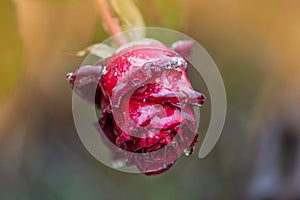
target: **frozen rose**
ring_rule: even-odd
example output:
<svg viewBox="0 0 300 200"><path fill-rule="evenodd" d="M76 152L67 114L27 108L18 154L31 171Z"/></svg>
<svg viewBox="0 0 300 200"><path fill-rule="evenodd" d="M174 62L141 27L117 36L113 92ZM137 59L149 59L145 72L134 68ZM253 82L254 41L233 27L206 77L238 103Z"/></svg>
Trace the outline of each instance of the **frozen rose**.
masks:
<svg viewBox="0 0 300 200"><path fill-rule="evenodd" d="M68 74L67 78L71 84L74 91L80 96L90 102L95 103L102 111L99 123L105 140L107 144L112 151L113 159L121 159L126 160L127 166L134 165L143 173L147 175L152 175L161 173L170 168L183 153L188 154L192 153L194 145L197 141L196 127L197 123L193 107L200 106L204 103L205 96L198 92L194 91L187 76L186 71L188 64L185 58L189 55L194 43L190 41L180 41L173 44L171 49L155 39L145 39L127 44L121 47L110 57L100 61L93 66L87 66L81 67L79 71Z"/></svg>

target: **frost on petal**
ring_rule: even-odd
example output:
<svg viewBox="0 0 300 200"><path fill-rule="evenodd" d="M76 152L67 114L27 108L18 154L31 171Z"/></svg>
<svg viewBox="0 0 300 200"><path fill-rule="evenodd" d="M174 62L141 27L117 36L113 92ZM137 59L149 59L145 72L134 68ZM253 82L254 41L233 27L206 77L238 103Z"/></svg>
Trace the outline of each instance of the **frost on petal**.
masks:
<svg viewBox="0 0 300 200"><path fill-rule="evenodd" d="M112 158L118 160L123 158L128 166L134 165L143 173L147 175L152 175L159 174L169 169L177 160L183 154L190 155L193 151L193 147L197 141L198 135L196 128L197 123L193 107L200 106L204 103L205 97L202 93L194 91L186 74L187 62L185 58L191 51L193 44L187 41L182 41L174 44L172 49L153 39L145 39L140 41L127 44L118 49L115 54L105 60L105 65L99 63L97 68L89 66L80 68L83 71L77 71L72 74L68 75L68 79L74 91L82 97L90 102L94 100L88 89L91 84L96 90L96 104L100 105L101 101L102 115L96 125L107 146L112 150ZM99 65L105 68L105 73L101 73ZM74 79L78 79L79 84L74 84Z"/></svg>

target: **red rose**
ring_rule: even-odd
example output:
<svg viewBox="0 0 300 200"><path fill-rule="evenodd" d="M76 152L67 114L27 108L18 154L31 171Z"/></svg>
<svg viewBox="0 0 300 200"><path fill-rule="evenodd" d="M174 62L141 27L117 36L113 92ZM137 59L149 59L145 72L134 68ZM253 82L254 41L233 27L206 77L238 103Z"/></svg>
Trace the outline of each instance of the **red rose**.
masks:
<svg viewBox="0 0 300 200"><path fill-rule="evenodd" d="M68 79L74 91L82 97L94 103L102 109L102 113L99 123L109 146L113 151L114 160L122 158L127 160L127 165L136 165L140 171L148 175L158 174L170 168L175 162L184 152L188 154L192 153L193 147L197 140L198 135L196 129L197 122L193 108L193 106L201 106L204 102L205 98L203 94L194 91L187 76L186 71L188 64L184 58L188 55L192 47L193 43L189 41L181 41L176 43L170 48L155 40L151 39L145 39L127 44L121 47L110 57L97 63L95 66L86 66L75 72L68 75ZM92 95L91 88L97 89L95 97ZM79 83L74 85L75 80Z"/></svg>

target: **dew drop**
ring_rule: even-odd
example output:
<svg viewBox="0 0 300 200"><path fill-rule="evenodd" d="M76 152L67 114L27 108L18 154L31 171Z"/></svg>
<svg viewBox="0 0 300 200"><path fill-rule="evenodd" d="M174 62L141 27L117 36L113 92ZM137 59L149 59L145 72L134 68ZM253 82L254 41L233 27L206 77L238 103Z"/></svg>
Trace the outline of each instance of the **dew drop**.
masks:
<svg viewBox="0 0 300 200"><path fill-rule="evenodd" d="M191 147L184 149L184 152L185 156L189 156L190 155L192 151L192 147Z"/></svg>
<svg viewBox="0 0 300 200"><path fill-rule="evenodd" d="M102 75L105 75L107 72L106 67L104 67L103 66Z"/></svg>

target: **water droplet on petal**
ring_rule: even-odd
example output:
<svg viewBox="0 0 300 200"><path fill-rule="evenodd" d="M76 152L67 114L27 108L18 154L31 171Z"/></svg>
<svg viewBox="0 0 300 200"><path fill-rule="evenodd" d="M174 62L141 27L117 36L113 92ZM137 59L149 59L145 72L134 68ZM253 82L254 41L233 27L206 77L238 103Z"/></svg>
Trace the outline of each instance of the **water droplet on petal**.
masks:
<svg viewBox="0 0 300 200"><path fill-rule="evenodd" d="M190 148L186 148L184 151L185 156L189 156L190 155L192 151L192 147L188 147Z"/></svg>

